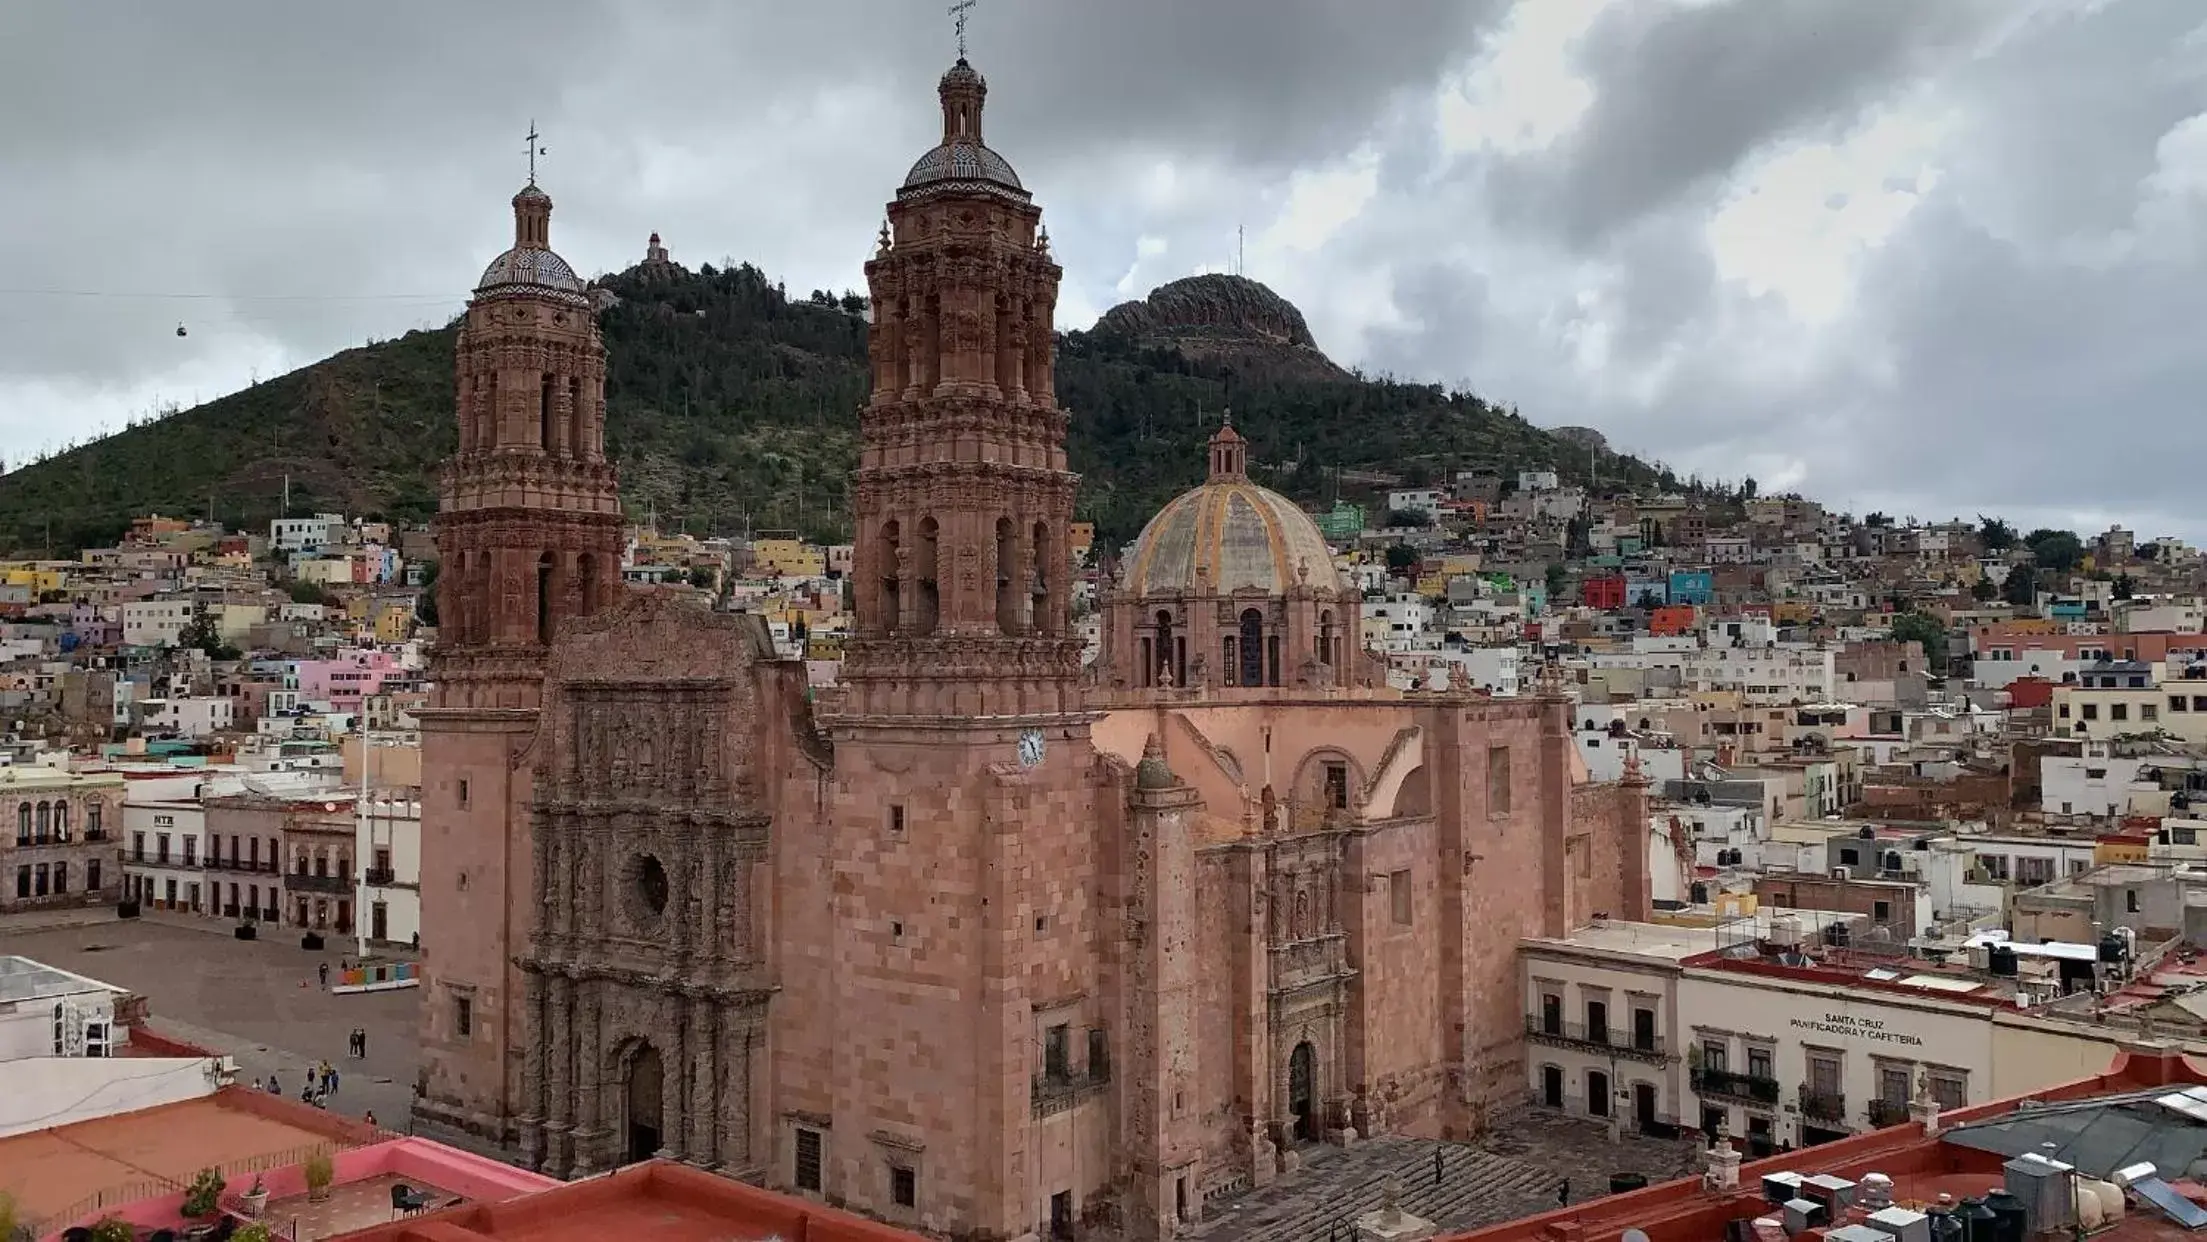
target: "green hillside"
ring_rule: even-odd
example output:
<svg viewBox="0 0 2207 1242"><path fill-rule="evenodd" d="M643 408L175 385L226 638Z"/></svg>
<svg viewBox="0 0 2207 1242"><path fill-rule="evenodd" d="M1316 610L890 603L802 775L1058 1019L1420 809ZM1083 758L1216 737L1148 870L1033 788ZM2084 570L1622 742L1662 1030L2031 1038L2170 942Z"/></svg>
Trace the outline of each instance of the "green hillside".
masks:
<svg viewBox="0 0 2207 1242"><path fill-rule="evenodd" d="M794 527L820 538L848 537L848 477L855 459L856 411L865 394L865 325L856 308L822 292L797 300L749 266L656 280L631 271L599 282L622 299L600 316L609 355L607 439L631 514L700 535ZM0 476L0 547L18 556L112 542L136 514L215 515L231 527L260 528L279 513L288 477L292 512L338 511L422 522L434 512L437 463L453 449L451 327L372 344ZM1201 478L1204 442L1229 403L1261 480L1303 501L1357 493L1338 484L1338 469L1392 470L1415 482L1475 464L1507 470L1546 466L1583 479L1589 454L1501 409L1433 387L1313 373L1310 367L1268 367L1249 353L1193 361L1175 349L1112 333L1067 333L1061 337L1057 395L1073 414L1070 453L1084 480L1081 507L1107 540L1128 539L1167 497ZM1603 452L1597 465L1605 485L1644 485L1657 477L1644 463Z"/></svg>

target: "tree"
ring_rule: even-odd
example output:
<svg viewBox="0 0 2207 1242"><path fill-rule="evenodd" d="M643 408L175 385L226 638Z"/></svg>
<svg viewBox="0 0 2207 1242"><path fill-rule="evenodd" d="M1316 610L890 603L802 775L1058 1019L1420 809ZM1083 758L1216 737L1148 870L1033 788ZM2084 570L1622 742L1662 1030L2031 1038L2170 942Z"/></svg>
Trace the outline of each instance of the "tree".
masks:
<svg viewBox="0 0 2207 1242"><path fill-rule="evenodd" d="M240 651L224 642L216 626L213 614L202 607L179 633L177 646L202 650L213 660L233 660L240 657Z"/></svg>
<svg viewBox="0 0 2207 1242"><path fill-rule="evenodd" d="M1551 562L1546 566L1545 577L1546 596L1551 607L1561 598L1568 581L1568 575L1565 565L1560 562Z"/></svg>
<svg viewBox="0 0 2207 1242"><path fill-rule="evenodd" d="M2036 574L2025 566L2012 568L2001 584L2001 597L2006 603L2020 607L2031 607L2036 601Z"/></svg>
<svg viewBox="0 0 2207 1242"><path fill-rule="evenodd" d="M1872 528L1890 527L1892 520L1887 514L1874 510L1863 518L1863 525Z"/></svg>
<svg viewBox="0 0 2207 1242"><path fill-rule="evenodd" d="M1757 482L1751 475L1744 479L1740 489L1740 493L1742 501L1755 499L1759 491Z"/></svg>
<svg viewBox="0 0 2207 1242"><path fill-rule="evenodd" d="M1421 510L1407 509L1390 509L1386 518L1386 526L1393 528L1405 527L1422 528L1432 525L1432 516Z"/></svg>
<svg viewBox="0 0 2207 1242"><path fill-rule="evenodd" d="M1998 587L1988 578L1981 578L1972 584L1970 590L1973 599L1979 602L1988 602L1998 597L2000 592Z"/></svg>
<svg viewBox="0 0 2207 1242"><path fill-rule="evenodd" d="M1388 547L1385 554L1386 564L1391 573L1404 573L1416 566L1419 560L1418 552L1406 544L1396 543Z"/></svg>
<svg viewBox="0 0 2207 1242"><path fill-rule="evenodd" d="M1988 551L1995 552L2005 551L2017 541L2015 529L2003 520L1979 514L1979 539Z"/></svg>
<svg viewBox="0 0 2207 1242"><path fill-rule="evenodd" d="M418 621L423 625L434 626L438 625L437 583L441 568L441 562L432 561L427 564L421 593L416 599L415 609Z"/></svg>
<svg viewBox="0 0 2207 1242"><path fill-rule="evenodd" d="M293 581L288 588L291 599L296 603L327 605L333 602L331 595L323 586L317 583L302 581Z"/></svg>
<svg viewBox="0 0 2207 1242"><path fill-rule="evenodd" d="M2057 574L2067 573L2076 568L2083 556L2083 546L2078 537L2071 531L2042 528L2033 531L2024 538L2025 545L2029 548L2038 567Z"/></svg>
<svg viewBox="0 0 2207 1242"><path fill-rule="evenodd" d="M689 585L700 590L711 591L715 588L716 573L708 566L693 566L689 571L687 577Z"/></svg>
<svg viewBox="0 0 2207 1242"><path fill-rule="evenodd" d="M2114 578L2111 590L2112 598L2119 600L2129 600L2134 597L2135 589L2135 582L2128 573L2120 573Z"/></svg>
<svg viewBox="0 0 2207 1242"><path fill-rule="evenodd" d="M1895 641L1915 641L1923 647L1929 668L1934 675L1943 675L1947 668L1949 636L1947 628L1934 618L1920 612L1909 611L1896 614L1891 621L1890 632Z"/></svg>

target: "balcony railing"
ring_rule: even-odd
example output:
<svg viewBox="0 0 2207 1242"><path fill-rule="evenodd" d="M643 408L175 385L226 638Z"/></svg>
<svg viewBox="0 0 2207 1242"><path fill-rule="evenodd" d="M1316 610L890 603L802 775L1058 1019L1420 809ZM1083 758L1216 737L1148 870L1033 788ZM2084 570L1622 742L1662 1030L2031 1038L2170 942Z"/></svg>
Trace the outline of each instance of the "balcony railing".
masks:
<svg viewBox="0 0 2207 1242"><path fill-rule="evenodd" d="M1780 1085L1776 1079L1718 1069L1699 1068L1692 1071L1691 1078L1693 1088L1702 1095L1717 1096L1770 1105L1776 1105L1780 1096Z"/></svg>
<svg viewBox="0 0 2207 1242"><path fill-rule="evenodd" d="M1800 1106L1803 1117L1842 1124L1846 1119L1846 1106L1844 1094L1816 1091L1804 1086L1800 1092Z"/></svg>
<svg viewBox="0 0 2207 1242"><path fill-rule="evenodd" d="M1537 1042L1595 1050L1640 1060L1666 1061L1671 1055L1662 1036L1654 1032L1642 1033L1607 1025L1598 1026L1547 1019L1544 1015L1532 1014L1525 1017L1526 1035Z"/></svg>
<svg viewBox="0 0 2207 1242"><path fill-rule="evenodd" d="M1110 1067L1107 1061L1089 1066L1083 1074L1060 1074L1046 1073L1035 1076L1032 1082L1031 1099L1035 1116L1045 1116L1071 1107L1084 1097L1107 1086L1110 1080Z"/></svg>
<svg viewBox="0 0 2207 1242"><path fill-rule="evenodd" d="M293 873L285 877L285 888L294 891L348 895L353 892L354 884L350 876L334 876Z"/></svg>
<svg viewBox="0 0 2207 1242"><path fill-rule="evenodd" d="M392 868L370 867L365 869L364 876L364 883L371 887L383 887L395 884L395 873Z"/></svg>
<svg viewBox="0 0 2207 1242"><path fill-rule="evenodd" d="M1906 1101L1874 1099L1868 1103L1868 1116L1874 1127L1882 1128L1906 1123L1910 1118L1909 1107Z"/></svg>

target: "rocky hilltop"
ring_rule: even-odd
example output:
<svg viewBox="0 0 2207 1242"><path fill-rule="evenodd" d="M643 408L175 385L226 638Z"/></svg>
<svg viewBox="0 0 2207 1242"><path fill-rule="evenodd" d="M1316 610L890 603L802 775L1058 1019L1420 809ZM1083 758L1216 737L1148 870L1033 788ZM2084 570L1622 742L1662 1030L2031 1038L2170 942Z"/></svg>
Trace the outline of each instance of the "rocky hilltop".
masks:
<svg viewBox="0 0 2207 1242"><path fill-rule="evenodd" d="M1211 274L1188 277L1160 286L1145 299L1118 304L1100 318L1094 332L1140 347L1172 349L1193 360L1221 359L1310 378L1335 378L1347 375L1320 351L1300 310L1261 282L1238 276Z"/></svg>

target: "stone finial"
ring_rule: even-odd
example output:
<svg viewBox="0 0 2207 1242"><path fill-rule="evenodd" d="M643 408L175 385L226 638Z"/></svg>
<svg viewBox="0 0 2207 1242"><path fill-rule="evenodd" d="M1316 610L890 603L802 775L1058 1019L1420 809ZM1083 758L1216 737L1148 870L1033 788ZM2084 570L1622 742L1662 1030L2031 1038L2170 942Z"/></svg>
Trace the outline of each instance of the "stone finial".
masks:
<svg viewBox="0 0 2207 1242"><path fill-rule="evenodd" d="M1636 748L1627 754L1623 766L1622 780L1627 784L1645 784L1647 779L1643 763Z"/></svg>
<svg viewBox="0 0 2207 1242"><path fill-rule="evenodd" d="M1153 731L1146 740L1143 754L1136 771L1136 784L1139 789L1152 790L1173 788L1178 782L1167 763L1161 740Z"/></svg>
<svg viewBox="0 0 2207 1242"><path fill-rule="evenodd" d="M1039 254L1048 255L1050 251L1050 242L1047 225L1039 226L1035 248Z"/></svg>
<svg viewBox="0 0 2207 1242"><path fill-rule="evenodd" d="M893 241L889 223L886 218L882 222L878 238L877 253L885 254L891 251L893 247Z"/></svg>
<svg viewBox="0 0 2207 1242"><path fill-rule="evenodd" d="M1307 585L1310 572L1307 557L1298 558L1295 572L1299 585Z"/></svg>

